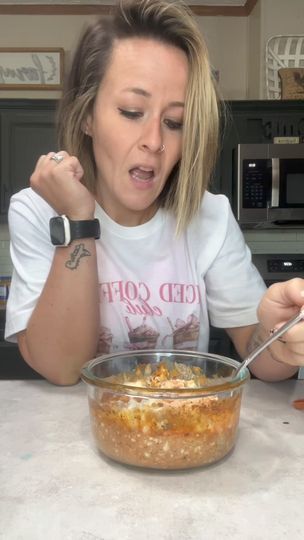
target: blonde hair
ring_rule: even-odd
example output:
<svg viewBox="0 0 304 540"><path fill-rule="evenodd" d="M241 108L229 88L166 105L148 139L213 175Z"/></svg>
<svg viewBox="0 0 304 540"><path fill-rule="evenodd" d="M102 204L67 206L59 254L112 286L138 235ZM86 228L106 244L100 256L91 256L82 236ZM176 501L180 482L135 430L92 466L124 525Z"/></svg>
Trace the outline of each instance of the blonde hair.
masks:
<svg viewBox="0 0 304 540"><path fill-rule="evenodd" d="M111 58L116 40L135 37L151 38L177 47L185 51L189 64L189 78L187 90L183 126L182 158L171 172L164 189L159 199L159 205L176 215L177 232L182 232L199 210L204 193L208 186L217 157L219 125L219 112L217 92L212 75L207 47L190 9L180 0L121 0L109 17L102 18L89 27L81 38L77 48L58 113L58 123L59 145L70 153L78 157L85 171L83 183L94 193L96 184L96 168L91 138L85 134L84 125L87 116L92 112L97 92Z"/></svg>

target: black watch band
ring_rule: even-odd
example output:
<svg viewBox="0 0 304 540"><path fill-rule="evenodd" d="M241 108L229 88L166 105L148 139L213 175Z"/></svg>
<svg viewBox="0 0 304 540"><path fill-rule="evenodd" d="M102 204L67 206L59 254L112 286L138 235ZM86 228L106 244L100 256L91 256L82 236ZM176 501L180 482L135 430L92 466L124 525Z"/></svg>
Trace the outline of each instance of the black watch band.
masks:
<svg viewBox="0 0 304 540"><path fill-rule="evenodd" d="M85 220L77 221L69 220L70 224L71 240L85 238L91 238L100 239L100 225L98 219L94 219L92 220Z"/></svg>
<svg viewBox="0 0 304 540"><path fill-rule="evenodd" d="M93 238L97 239L100 238L100 224L98 219L76 221L70 220L67 216L63 215L61 216L57 216L50 219L50 232L52 244L56 246L67 246L74 240L86 238Z"/></svg>

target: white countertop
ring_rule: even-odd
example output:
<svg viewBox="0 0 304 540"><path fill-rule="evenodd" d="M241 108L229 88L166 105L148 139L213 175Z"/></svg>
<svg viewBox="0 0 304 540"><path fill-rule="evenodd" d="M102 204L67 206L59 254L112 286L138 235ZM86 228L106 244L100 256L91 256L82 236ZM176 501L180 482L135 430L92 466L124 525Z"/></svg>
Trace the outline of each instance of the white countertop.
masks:
<svg viewBox="0 0 304 540"><path fill-rule="evenodd" d="M294 399L304 397L304 381L295 380L274 384L255 381L248 382L243 399L238 439L234 451L222 461L206 468L172 472L148 471L127 467L103 458L95 448L90 429L86 390L83 382L73 387L56 387L44 381L0 381L0 538L4 540L255 540L303 540L304 533L304 411L295 410L291 404Z"/></svg>

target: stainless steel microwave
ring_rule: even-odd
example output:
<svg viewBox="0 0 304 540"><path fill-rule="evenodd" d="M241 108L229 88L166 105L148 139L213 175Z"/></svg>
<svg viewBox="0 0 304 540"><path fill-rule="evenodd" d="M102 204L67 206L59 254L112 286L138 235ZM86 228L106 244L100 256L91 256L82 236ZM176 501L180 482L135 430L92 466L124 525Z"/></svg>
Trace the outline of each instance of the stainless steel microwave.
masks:
<svg viewBox="0 0 304 540"><path fill-rule="evenodd" d="M304 226L304 144L298 144L239 144L237 150L237 180L236 207L237 219L240 224L251 226L271 226L288 224Z"/></svg>

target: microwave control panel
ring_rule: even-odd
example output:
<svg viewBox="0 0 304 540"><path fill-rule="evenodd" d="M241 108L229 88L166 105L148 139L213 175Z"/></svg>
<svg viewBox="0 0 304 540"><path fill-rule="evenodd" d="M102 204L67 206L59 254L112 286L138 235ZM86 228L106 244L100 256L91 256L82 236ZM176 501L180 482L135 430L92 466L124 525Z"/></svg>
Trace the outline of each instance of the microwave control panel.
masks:
<svg viewBox="0 0 304 540"><path fill-rule="evenodd" d="M267 208L270 196L272 171L271 173L271 160L265 159L244 159L243 164L243 208Z"/></svg>

